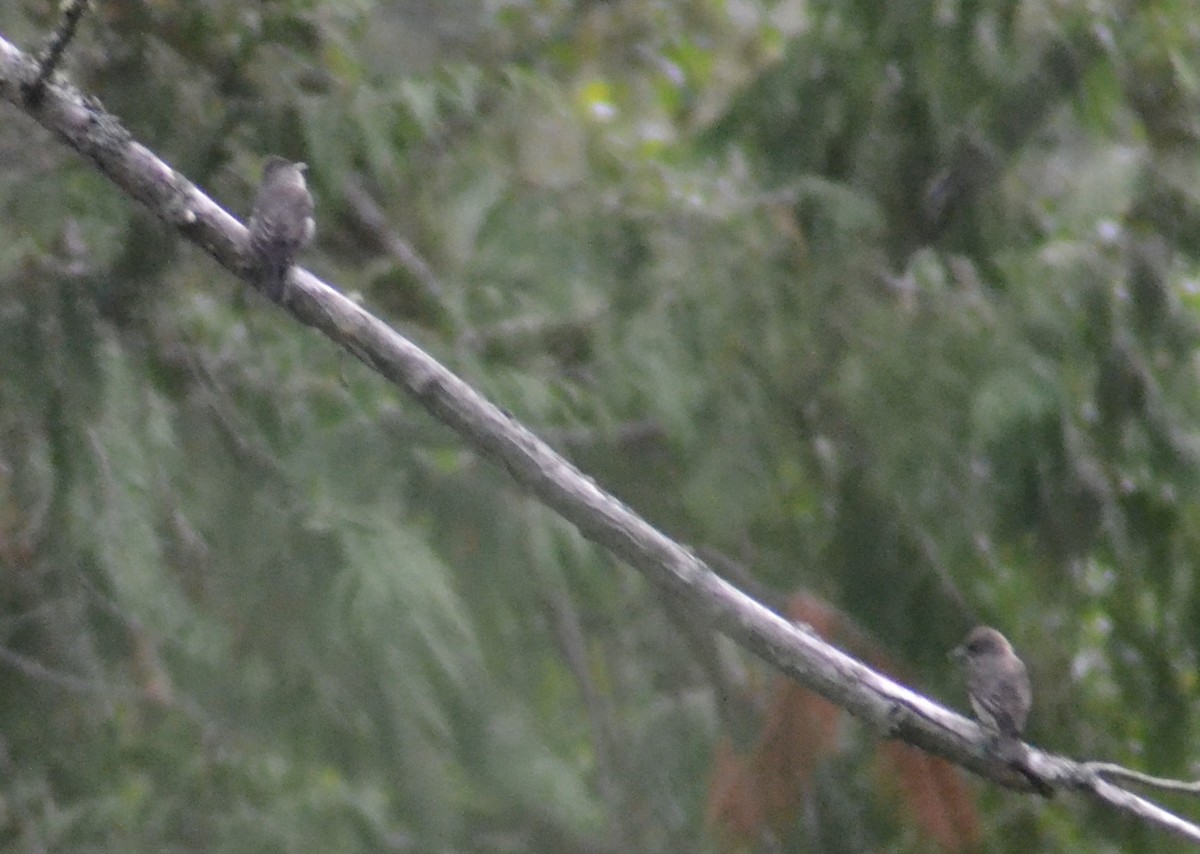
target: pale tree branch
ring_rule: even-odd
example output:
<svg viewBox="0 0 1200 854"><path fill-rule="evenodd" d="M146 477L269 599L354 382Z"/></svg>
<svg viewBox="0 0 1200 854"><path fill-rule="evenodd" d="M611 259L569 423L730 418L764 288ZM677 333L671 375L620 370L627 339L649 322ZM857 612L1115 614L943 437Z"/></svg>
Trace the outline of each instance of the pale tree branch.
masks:
<svg viewBox="0 0 1200 854"><path fill-rule="evenodd" d="M1029 781L986 750L987 739L975 723L877 672L830 645L804 627L791 624L716 575L693 551L662 534L524 427L395 330L305 270L292 269L284 304L296 319L316 329L417 400L479 454L502 466L517 482L590 539L642 573L673 604L709 624L789 676L864 721L882 737L901 739L1011 789L1030 791ZM136 141L98 103L51 79L38 105L28 104L21 96L21 83L37 72L33 61L0 38L0 95L88 158L111 181L244 280L252 282L244 226ZM1025 764L1054 788L1078 792L1183 838L1200 842L1200 827L1106 781L1084 764L1031 749Z"/></svg>
<svg viewBox="0 0 1200 854"><path fill-rule="evenodd" d="M1093 772L1103 778L1117 780L1125 780L1141 784L1148 787L1174 792L1195 795L1200 794L1200 781L1186 781L1157 777L1149 775L1111 763L1101 762L1088 762L1084 764L1085 770Z"/></svg>

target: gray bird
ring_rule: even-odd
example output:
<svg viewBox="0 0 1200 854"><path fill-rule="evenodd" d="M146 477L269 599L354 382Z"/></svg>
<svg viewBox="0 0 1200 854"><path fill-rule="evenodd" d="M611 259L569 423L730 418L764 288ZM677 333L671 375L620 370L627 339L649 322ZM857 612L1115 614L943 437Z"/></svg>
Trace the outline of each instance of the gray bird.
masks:
<svg viewBox="0 0 1200 854"><path fill-rule="evenodd" d="M1025 665L1015 653L1010 643L999 631L986 626L979 626L971 631L962 645L951 653L962 664L966 672L968 695L977 720L991 737L993 753L1027 777L1041 794L1049 796L1052 791L1045 782L1026 767L1024 762L1027 750L1021 739L1032 704L1032 689Z"/></svg>
<svg viewBox="0 0 1200 854"><path fill-rule="evenodd" d="M315 229L313 200L305 181L306 163L296 163L271 155L264 161L262 181L257 193L249 224L250 246L261 286L268 297L277 302L282 298L287 274L296 254L311 241Z"/></svg>

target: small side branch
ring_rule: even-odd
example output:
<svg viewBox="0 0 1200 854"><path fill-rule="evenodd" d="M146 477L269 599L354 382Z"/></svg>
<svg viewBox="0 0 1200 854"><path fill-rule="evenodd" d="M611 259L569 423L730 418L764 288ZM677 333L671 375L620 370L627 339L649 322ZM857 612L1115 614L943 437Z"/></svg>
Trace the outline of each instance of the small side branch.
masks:
<svg viewBox="0 0 1200 854"><path fill-rule="evenodd" d="M62 13L59 23L38 56L37 63L37 73L23 88L25 101L31 105L38 105L43 95L47 81L56 69L67 47L74 36L79 22L90 6L90 0L66 0L62 7Z"/></svg>
<svg viewBox="0 0 1200 854"><path fill-rule="evenodd" d="M1127 781L1166 791L1196 795L1200 795L1200 781L1185 781L1151 776L1113 763L1095 762L1084 763L1084 769L1108 780L1120 780Z"/></svg>

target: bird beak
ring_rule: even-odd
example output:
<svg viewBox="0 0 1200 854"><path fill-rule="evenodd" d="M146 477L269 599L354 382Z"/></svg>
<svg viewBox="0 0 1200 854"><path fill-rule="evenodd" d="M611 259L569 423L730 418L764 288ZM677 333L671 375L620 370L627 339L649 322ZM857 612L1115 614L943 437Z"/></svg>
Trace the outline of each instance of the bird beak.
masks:
<svg viewBox="0 0 1200 854"><path fill-rule="evenodd" d="M951 650L947 655L947 658L960 663L966 660L966 650L961 645Z"/></svg>

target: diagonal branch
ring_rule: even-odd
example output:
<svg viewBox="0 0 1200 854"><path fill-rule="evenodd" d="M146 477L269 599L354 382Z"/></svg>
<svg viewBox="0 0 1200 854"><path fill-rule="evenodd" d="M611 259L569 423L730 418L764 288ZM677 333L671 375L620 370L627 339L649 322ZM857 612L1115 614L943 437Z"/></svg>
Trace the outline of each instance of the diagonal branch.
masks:
<svg viewBox="0 0 1200 854"><path fill-rule="evenodd" d="M416 399L477 452L503 467L518 483L592 540L641 572L680 608L707 622L784 673L872 726L883 737L901 739L1008 787L1028 792L1028 781L986 750L986 738L973 722L873 670L830 645L804 627L791 624L719 577L689 549L662 534L524 427L395 330L306 271L293 269L284 305L296 319L316 329ZM67 85L51 80L40 103L31 107L20 97L21 82L37 72L31 59L0 38L0 95L94 162L105 176L245 281L251 281L245 227L130 136L117 119ZM1181 837L1200 842L1200 827L1101 779L1077 762L1031 750L1026 765L1056 788L1073 789Z"/></svg>

